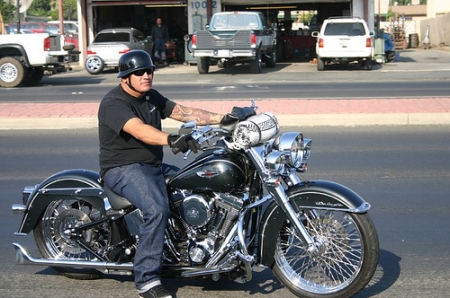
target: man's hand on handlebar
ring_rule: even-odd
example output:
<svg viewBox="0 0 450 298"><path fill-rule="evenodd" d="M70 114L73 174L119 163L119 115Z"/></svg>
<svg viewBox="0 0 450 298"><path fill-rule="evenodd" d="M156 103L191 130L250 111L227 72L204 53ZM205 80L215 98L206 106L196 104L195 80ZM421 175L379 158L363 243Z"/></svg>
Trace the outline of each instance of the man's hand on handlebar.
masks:
<svg viewBox="0 0 450 298"><path fill-rule="evenodd" d="M169 135L168 138L168 143L171 148L173 153L176 154L180 152L184 153L191 149L194 153L197 153L199 148L200 148L200 144L190 135Z"/></svg>

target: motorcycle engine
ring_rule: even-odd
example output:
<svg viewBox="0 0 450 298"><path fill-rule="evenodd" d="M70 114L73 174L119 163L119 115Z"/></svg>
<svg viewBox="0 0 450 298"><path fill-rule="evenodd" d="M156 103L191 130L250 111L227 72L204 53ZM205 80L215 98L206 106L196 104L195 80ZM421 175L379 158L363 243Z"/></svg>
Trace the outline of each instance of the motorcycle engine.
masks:
<svg viewBox="0 0 450 298"><path fill-rule="evenodd" d="M208 258L215 250L217 246L216 243L225 237L232 227L244 204L244 195L239 196L221 193L214 193L210 196L203 194L184 193L178 190L173 196L177 198L176 203L179 208L179 214L183 227L188 239L187 254L190 261L197 264L205 262Z"/></svg>
<svg viewBox="0 0 450 298"><path fill-rule="evenodd" d="M195 227L202 227L206 225L210 221L212 214L213 208L214 208L213 204L207 202L204 197L194 194L183 199L180 208L180 214L182 219L189 225Z"/></svg>

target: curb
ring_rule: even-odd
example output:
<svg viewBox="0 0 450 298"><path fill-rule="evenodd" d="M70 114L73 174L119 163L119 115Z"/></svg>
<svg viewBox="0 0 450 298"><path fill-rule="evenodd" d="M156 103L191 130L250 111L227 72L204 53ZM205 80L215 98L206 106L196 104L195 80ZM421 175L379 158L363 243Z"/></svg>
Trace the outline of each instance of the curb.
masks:
<svg viewBox="0 0 450 298"><path fill-rule="evenodd" d="M368 113L362 114L327 114L283 115L276 115L276 116L281 127L301 127L324 126L339 126L346 127L359 126L420 125L450 125L450 113L396 113L390 114ZM40 130L77 129L90 129L99 127L97 117L72 117L70 118L4 118L0 119L0 130L29 130L33 129ZM163 129L175 129L179 127L181 123L171 119L163 120Z"/></svg>
<svg viewBox="0 0 450 298"><path fill-rule="evenodd" d="M442 98L389 98L367 99L273 99L255 100L259 112L268 111L274 113L282 127L329 126L359 126L382 125L450 125L450 97ZM98 102L75 102L73 103L0 103L0 130L59 129L74 129L97 128L97 118ZM183 101L183 105L200 108L225 114L230 111L233 106L241 104L246 106L249 102L223 101L211 101L192 100ZM164 128L178 128L181 123L167 118L163 123Z"/></svg>

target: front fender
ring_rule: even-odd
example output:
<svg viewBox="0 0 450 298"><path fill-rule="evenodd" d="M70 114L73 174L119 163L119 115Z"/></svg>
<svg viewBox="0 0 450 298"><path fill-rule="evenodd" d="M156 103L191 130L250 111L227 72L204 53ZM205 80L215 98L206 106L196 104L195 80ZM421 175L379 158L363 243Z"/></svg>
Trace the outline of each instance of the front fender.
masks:
<svg viewBox="0 0 450 298"><path fill-rule="evenodd" d="M81 198L90 203L103 212L105 211L104 200L106 196L103 192L98 173L88 170L77 170L66 170L55 174L47 178L43 182L36 186L29 196L26 205L26 210L17 234L27 234L34 229L46 207L53 201L69 197Z"/></svg>
<svg viewBox="0 0 450 298"><path fill-rule="evenodd" d="M349 188L337 183L329 181L318 180L304 182L289 188L286 192L290 202L296 212L305 209L318 209L335 210L356 213L366 213L370 208L370 204L366 202L357 194ZM274 253L279 232L287 217L285 213L277 203L272 202L265 211L260 227L261 243L262 243L260 253L261 264L269 267L273 267L274 257Z"/></svg>

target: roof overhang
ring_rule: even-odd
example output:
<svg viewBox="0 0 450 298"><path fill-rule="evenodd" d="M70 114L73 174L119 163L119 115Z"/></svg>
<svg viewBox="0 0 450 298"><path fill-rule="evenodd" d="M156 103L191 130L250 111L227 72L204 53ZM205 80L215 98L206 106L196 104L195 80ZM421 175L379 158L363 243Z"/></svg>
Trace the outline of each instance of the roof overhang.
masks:
<svg viewBox="0 0 450 298"><path fill-rule="evenodd" d="M248 5L271 6L288 6L289 4L294 5L292 4L314 3L334 3L351 2L351 0L224 0L221 2L225 5Z"/></svg>

